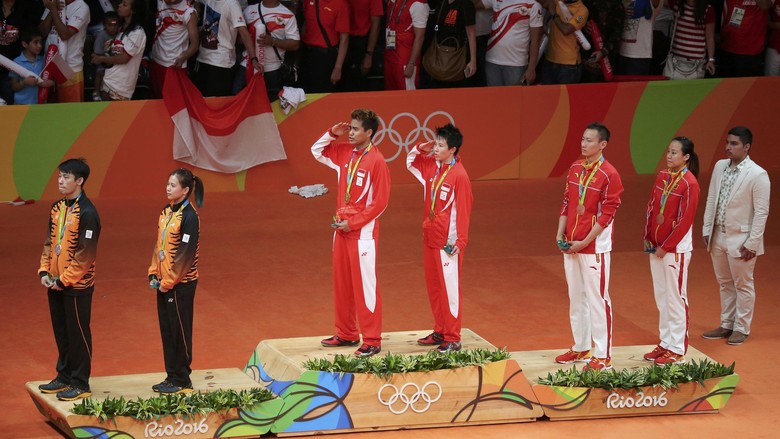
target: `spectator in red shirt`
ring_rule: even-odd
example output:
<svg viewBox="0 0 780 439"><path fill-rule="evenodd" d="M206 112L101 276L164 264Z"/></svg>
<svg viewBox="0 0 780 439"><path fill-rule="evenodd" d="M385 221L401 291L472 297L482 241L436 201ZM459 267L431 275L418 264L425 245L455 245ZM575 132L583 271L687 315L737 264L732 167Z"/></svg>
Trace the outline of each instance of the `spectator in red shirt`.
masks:
<svg viewBox="0 0 780 439"><path fill-rule="evenodd" d="M301 80L303 88L309 93L325 93L332 92L335 86L342 78L342 70L346 57L349 43L350 21L349 5L346 0L306 0L302 5L304 20L306 24L301 40L304 44L301 72Z"/></svg>
<svg viewBox="0 0 780 439"><path fill-rule="evenodd" d="M718 67L721 76L726 77L760 76L763 70L761 64L764 59L764 52L766 40L766 32L768 20L768 10L772 7L773 0L724 0L723 12L721 26Z"/></svg>
<svg viewBox="0 0 780 439"><path fill-rule="evenodd" d="M337 88L341 91L363 91L368 89L367 74L371 69L374 52L378 38L381 18L384 14L382 0L348 0L350 12L350 28L348 49L343 71L343 79Z"/></svg>
<svg viewBox="0 0 780 439"><path fill-rule="evenodd" d="M419 76L420 62L427 21L430 9L426 0L389 0L386 7L385 32L384 73L385 90L409 90L419 88Z"/></svg>

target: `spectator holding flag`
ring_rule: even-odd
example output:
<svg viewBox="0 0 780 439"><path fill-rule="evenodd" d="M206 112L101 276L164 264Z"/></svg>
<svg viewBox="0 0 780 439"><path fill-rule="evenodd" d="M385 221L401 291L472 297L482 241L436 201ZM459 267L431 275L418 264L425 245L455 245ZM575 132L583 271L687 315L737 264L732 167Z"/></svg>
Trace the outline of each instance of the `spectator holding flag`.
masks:
<svg viewBox="0 0 780 439"><path fill-rule="evenodd" d="M145 17L146 7L143 0L122 0L118 8L118 14L122 22L118 35L114 40L108 55L100 55L92 54L91 64L105 64L112 65L105 72L100 96L104 100L130 100L135 90L139 68L146 42L146 36L142 24Z"/></svg>
<svg viewBox="0 0 780 439"><path fill-rule="evenodd" d="M43 70L44 62L43 58L40 54L42 50L42 37L36 29L29 28L22 31L20 40L23 48L22 54L14 60L15 63L27 69L36 75L40 75ZM26 78L22 78L15 72L10 72L11 87L14 92L14 103L19 104L38 104L38 87L52 87L54 84L52 80L45 80L39 85L37 76L30 76Z"/></svg>
<svg viewBox="0 0 780 439"><path fill-rule="evenodd" d="M195 55L198 51L199 45L199 40L197 23L198 19L196 10L191 6L187 0L157 0L156 30L152 47L150 69L151 90L153 98L162 98L162 92L167 71L172 68L186 68L188 59Z"/></svg>
<svg viewBox="0 0 780 439"><path fill-rule="evenodd" d="M83 50L85 43L87 28L90 18L89 8L83 0L65 0L64 5L58 0L42 0L45 8L39 28L42 35L48 35L45 59L47 64L44 73L44 80L48 77L49 66L55 66L50 63L55 53L62 56L74 74L64 82L57 85L57 102L82 102L84 97Z"/></svg>

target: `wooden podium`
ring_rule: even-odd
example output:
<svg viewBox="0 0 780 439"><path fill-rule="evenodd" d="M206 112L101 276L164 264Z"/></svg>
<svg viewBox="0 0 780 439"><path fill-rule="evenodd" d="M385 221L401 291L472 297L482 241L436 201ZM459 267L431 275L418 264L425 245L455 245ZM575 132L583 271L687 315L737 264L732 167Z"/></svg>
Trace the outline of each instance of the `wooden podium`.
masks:
<svg viewBox="0 0 780 439"><path fill-rule="evenodd" d="M305 360L318 357L332 357L338 354L351 355L356 348L325 348L320 345L321 337L268 340L260 342L245 368L248 375L280 396L285 402L281 417L270 432L284 435L305 433L309 434L439 427L533 421L544 414L541 408L532 404L533 392L517 361L512 359L483 365L438 371L394 374L387 379L368 374L338 373L307 371L300 366ZM423 354L434 348L417 345L416 340L426 335L428 331L383 333L382 352L398 354ZM462 349L496 349L491 344L470 330L462 329Z"/></svg>
<svg viewBox="0 0 780 439"><path fill-rule="evenodd" d="M527 376L532 382L536 401L544 410L545 416L552 420L567 420L675 414L714 413L725 406L734 391L739 380L739 376L735 374L723 377L705 380L703 386L699 383L684 383L673 389L664 389L660 387L645 387L630 390L618 389L613 390L572 387L544 386L537 383L537 379L560 369L570 369L572 365L561 365L554 362L555 356L563 352L562 350L513 352L512 357L518 360ZM612 360L614 369L635 369L647 367L653 363L643 360L643 355L652 350L655 346L625 346L612 348ZM690 345L685 361L708 359L714 361ZM581 369L583 363L578 363L577 369Z"/></svg>
<svg viewBox="0 0 780 439"><path fill-rule="evenodd" d="M611 390L539 385L538 378L568 366L554 363L554 357L563 350L513 352L508 360L474 366L428 372L398 373L386 378L364 373L336 373L305 370L302 363L313 358L331 358L338 354L352 355L356 347L326 348L320 345L321 336L260 341L244 369L193 370L192 379L195 391L207 392L218 389L244 390L264 386L279 397L249 407L186 417L164 416L148 422L121 416L102 422L94 416L77 416L70 411L75 403L58 401L55 396L39 393L38 386L46 381L27 382L26 388L39 411L65 433L73 438L108 437L119 439L134 437L185 437L189 438L254 437L270 433L281 436L472 425L529 422L545 416L552 420L559 420L716 412L726 405L740 378L736 374L695 383L680 384L675 390L649 387L630 390ZM92 398L123 397L128 400L155 396L150 387L164 378L162 373L91 378ZM423 354L434 348L416 345L416 340L426 335L428 330L383 333L382 355L388 353L408 355ZM613 364L616 369L634 369L649 366L641 357L654 346L613 347ZM465 328L462 332L463 349L496 349L492 344ZM686 358L700 360L708 357L691 346Z"/></svg>

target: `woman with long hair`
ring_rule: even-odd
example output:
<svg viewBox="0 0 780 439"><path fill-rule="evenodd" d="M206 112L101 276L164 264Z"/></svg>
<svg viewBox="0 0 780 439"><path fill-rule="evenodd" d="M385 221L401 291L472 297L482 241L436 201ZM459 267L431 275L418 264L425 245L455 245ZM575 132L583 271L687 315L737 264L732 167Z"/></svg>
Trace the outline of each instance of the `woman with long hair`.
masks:
<svg viewBox="0 0 780 439"><path fill-rule="evenodd" d="M195 293L198 279L199 237L199 217L196 209L190 202L190 195L194 193L194 201L198 208L203 204L204 187L201 179L185 168L180 168L173 171L169 177L166 190L169 203L162 210L159 217L157 237L150 267L148 271L150 288L157 290L157 309L163 348L166 377L162 382L152 386L153 391L166 394L191 392L193 388L190 378L192 355L192 331Z"/></svg>
<svg viewBox="0 0 780 439"><path fill-rule="evenodd" d="M672 30L671 45L670 51L663 74L670 79L699 79L704 77L706 71L712 76L715 72L715 13L713 7L705 0L672 0L670 5L675 14Z"/></svg>
<svg viewBox="0 0 780 439"><path fill-rule="evenodd" d="M105 71L102 88L100 92L102 100L130 100L134 93L138 77L138 73L146 43L146 34L144 30L144 23L147 10L145 0L122 0L118 7L117 13L120 18L121 26L110 48L105 55L92 54L91 64L104 64L108 66Z"/></svg>
<svg viewBox="0 0 780 439"><path fill-rule="evenodd" d="M666 154L667 169L662 170L656 178L648 202L644 235L644 246L649 255L655 300L659 311L659 325L660 341L654 350L644 355L644 359L660 365L683 362L688 346L688 333L689 313L687 295L687 277L693 246L693 236L692 227L699 199L700 190L697 178L699 168L698 157L694 150L694 143L686 137L675 137L669 144Z"/></svg>

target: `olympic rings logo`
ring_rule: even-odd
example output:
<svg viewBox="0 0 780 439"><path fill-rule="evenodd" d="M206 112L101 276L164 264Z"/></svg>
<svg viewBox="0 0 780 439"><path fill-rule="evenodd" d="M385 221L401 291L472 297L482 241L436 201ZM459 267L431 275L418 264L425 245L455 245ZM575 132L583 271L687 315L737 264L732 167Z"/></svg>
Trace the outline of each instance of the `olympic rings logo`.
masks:
<svg viewBox="0 0 780 439"><path fill-rule="evenodd" d="M437 382L429 381L420 388L416 383L406 383L399 390L394 384L386 384L381 387L377 394L378 399L381 404L387 406L390 411L394 414L399 415L404 413L409 409L416 413L423 413L427 411L433 403L437 402L441 397L443 392L441 387ZM393 392L386 401L382 396L383 391L387 388L392 388ZM436 386L436 397L432 396L427 390L429 386ZM406 389L413 389L413 393L409 394ZM399 404L402 407L398 408Z"/></svg>
<svg viewBox="0 0 780 439"><path fill-rule="evenodd" d="M403 112L396 115L392 118L388 125L380 116L379 121L379 127L373 139L373 144L380 144L386 135L390 141L399 148L392 156L386 156L386 162L394 161L402 152L407 153L413 145L419 142L434 140L435 133L433 128L429 126L432 120L438 116L445 118L450 123L455 124L454 118L448 113L444 111L435 111L426 117L422 124L416 115L408 112ZM414 127L403 137L397 126L410 124ZM440 122L441 125L447 124L445 123ZM407 118L411 122L406 122Z"/></svg>

